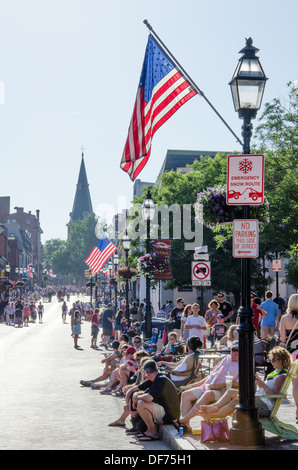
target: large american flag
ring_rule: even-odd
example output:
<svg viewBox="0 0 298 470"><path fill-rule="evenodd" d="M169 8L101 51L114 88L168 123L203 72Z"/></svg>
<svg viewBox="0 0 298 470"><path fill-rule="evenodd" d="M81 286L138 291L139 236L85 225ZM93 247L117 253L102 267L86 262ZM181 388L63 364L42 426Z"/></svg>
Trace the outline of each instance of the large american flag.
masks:
<svg viewBox="0 0 298 470"><path fill-rule="evenodd" d="M110 257L117 249L104 235L98 242L93 249L88 257L85 262L92 270L92 274L98 273L102 268L106 262Z"/></svg>
<svg viewBox="0 0 298 470"><path fill-rule="evenodd" d="M134 181L137 176L146 164L150 156L152 140L154 134L160 126L170 118L180 107L197 93L185 79L165 52L152 36L149 36L141 76L134 108L122 157L120 166L130 177Z"/></svg>

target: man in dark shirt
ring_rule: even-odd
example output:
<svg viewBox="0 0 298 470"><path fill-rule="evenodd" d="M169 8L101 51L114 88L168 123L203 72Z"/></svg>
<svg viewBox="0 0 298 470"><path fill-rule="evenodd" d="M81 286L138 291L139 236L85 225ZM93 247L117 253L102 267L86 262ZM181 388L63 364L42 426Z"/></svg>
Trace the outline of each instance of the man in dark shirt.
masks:
<svg viewBox="0 0 298 470"><path fill-rule="evenodd" d="M234 312L233 311L232 305L224 299L224 294L221 292L219 292L218 295L218 299L219 305L220 303L219 309L224 316L225 318L225 323L230 323L230 319L233 315Z"/></svg>
<svg viewBox="0 0 298 470"><path fill-rule="evenodd" d="M182 298L178 298L176 302L177 302L177 307L173 308L170 315L170 319L174 322L173 329L177 334L177 338L179 341L181 334L181 319L183 314L184 306L184 299Z"/></svg>
<svg viewBox="0 0 298 470"><path fill-rule="evenodd" d="M110 302L107 307L108 307L103 313L102 327L103 331L102 332L103 340L103 344L106 349L108 348L108 343L112 335L113 325L113 316L112 305Z"/></svg>
<svg viewBox="0 0 298 470"><path fill-rule="evenodd" d="M137 386L135 391L140 391L140 393L134 393L133 400L133 407L136 408L139 414L147 426L147 430L144 436L139 439L142 441L159 440L159 435L154 424L171 424L173 420L179 418L180 412L179 400L177 391L171 380L164 375L160 373L155 361L150 360L145 362L143 369L147 380Z"/></svg>

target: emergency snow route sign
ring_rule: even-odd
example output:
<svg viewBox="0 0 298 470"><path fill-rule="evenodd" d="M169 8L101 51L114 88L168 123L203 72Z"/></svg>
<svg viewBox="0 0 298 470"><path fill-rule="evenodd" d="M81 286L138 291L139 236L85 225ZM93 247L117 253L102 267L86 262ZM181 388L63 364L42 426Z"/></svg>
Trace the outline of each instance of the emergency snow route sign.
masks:
<svg viewBox="0 0 298 470"><path fill-rule="evenodd" d="M258 220L252 219L235 219L233 222L233 257L238 258L257 258L259 253L259 241Z"/></svg>
<svg viewBox="0 0 298 470"><path fill-rule="evenodd" d="M264 201L264 155L228 155L227 172L227 188L226 203L229 205L261 205Z"/></svg>

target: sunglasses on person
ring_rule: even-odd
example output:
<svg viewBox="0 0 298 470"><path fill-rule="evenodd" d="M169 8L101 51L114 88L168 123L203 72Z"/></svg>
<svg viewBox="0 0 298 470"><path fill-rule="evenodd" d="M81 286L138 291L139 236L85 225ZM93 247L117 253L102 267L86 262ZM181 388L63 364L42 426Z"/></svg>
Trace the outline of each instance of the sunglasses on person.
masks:
<svg viewBox="0 0 298 470"><path fill-rule="evenodd" d="M239 352L239 349L237 348L232 348L231 351L234 352Z"/></svg>
<svg viewBox="0 0 298 470"><path fill-rule="evenodd" d="M138 344L140 344L142 342L138 340L134 340L133 343Z"/></svg>

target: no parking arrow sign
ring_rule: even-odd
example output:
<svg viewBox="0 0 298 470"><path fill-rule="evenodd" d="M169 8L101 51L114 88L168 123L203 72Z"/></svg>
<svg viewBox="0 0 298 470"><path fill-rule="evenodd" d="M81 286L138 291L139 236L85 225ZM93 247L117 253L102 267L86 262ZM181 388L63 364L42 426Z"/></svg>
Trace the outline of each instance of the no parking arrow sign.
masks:
<svg viewBox="0 0 298 470"><path fill-rule="evenodd" d="M196 262L192 262L192 284L195 285L211 285L211 273L210 262L206 261L198 261Z"/></svg>

